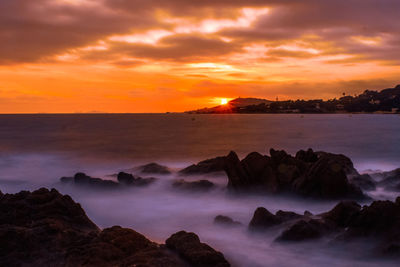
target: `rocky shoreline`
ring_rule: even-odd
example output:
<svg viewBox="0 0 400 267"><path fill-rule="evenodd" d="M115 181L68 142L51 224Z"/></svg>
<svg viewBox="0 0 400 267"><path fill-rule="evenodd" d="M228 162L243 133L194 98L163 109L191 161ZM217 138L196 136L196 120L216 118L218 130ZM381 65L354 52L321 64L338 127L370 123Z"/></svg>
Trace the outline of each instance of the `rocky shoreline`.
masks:
<svg viewBox="0 0 400 267"><path fill-rule="evenodd" d="M374 174L361 174L355 169L351 160L343 155L324 152L315 152L311 149L298 151L294 157L284 151L270 149L270 155L262 155L256 152L251 153L241 160L233 150L227 155L199 162L176 172L178 179L170 180L170 188L189 195L193 193L206 194L218 187L234 197L238 194L269 196L285 195L300 199L308 199L314 201L337 201L335 207L330 210L316 214L306 211L302 214L291 211L280 210L273 214L265 207L258 206L248 224L222 214L215 214L215 220L208 223L235 231L242 231L246 226L248 235L254 234L261 238L265 235L275 235L273 243L281 244L310 242L325 240L328 246L338 246L349 249L356 248L359 257L376 257L382 259L400 258L400 196L394 201L374 201L367 193L380 187L393 192L400 192L400 169ZM42 188L32 192L24 191L14 194L0 194L0 266L195 266L230 266L224 255L201 241L195 233L180 231L172 235L162 244L155 243L136 231L118 226L101 229L90 220L83 209L67 195L62 195L55 189ZM87 190L101 190L101 192L149 187L172 174L172 170L155 162L132 169L137 173L118 172L113 180L94 178L82 173L60 179L61 184L77 187ZM227 186L218 185L203 178L208 175L216 175L221 178L220 173L226 173ZM356 201L368 201L369 205L362 206ZM157 177L142 177L137 174L149 174ZM368 244L368 248L360 248L360 243ZM198 175L202 179L194 180Z"/></svg>
<svg viewBox="0 0 400 267"><path fill-rule="evenodd" d="M224 267L230 265L221 253L202 242L196 234L181 231L172 235L166 240L165 244L156 244L134 230L115 226L101 230L87 217L83 209L67 195L63 195L54 189L50 190L42 188L33 192L23 191L16 194L0 194L0 241L1 245L0 254L0 266L7 266L159 266L205 266L213 266Z"/></svg>

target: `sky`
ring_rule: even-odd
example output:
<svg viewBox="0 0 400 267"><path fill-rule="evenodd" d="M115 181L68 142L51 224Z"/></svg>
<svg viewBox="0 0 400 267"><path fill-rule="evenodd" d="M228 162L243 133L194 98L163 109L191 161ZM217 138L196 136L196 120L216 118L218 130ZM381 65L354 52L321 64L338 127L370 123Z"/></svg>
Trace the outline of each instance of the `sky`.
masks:
<svg viewBox="0 0 400 267"><path fill-rule="evenodd" d="M273 99L329 99L341 96L343 92L356 95L367 89L384 89L400 84L400 0L394 0L212 0L191 1L181 0L0 0L0 113L34 113L105 112L153 112L182 111L218 105L223 98L254 97Z"/></svg>

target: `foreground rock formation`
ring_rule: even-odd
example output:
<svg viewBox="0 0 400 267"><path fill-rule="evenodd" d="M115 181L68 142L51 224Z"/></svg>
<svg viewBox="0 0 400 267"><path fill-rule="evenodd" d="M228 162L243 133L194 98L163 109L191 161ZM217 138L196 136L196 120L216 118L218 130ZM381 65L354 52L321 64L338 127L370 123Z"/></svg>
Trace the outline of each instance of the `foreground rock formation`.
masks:
<svg viewBox="0 0 400 267"><path fill-rule="evenodd" d="M249 191L249 190L273 193L290 193L308 197L327 199L356 198L363 198L364 196L360 188L349 181L348 176L359 176L358 172L354 169L353 164L350 159L343 155L321 152L315 152L311 149L306 151L300 150L295 157L288 154L284 151L277 151L271 148L270 156L262 155L256 152L251 153L242 160L239 159L235 152L230 152L226 159L225 170L229 180L228 184L228 188L233 191Z"/></svg>
<svg viewBox="0 0 400 267"><path fill-rule="evenodd" d="M266 209L261 207L256 210L249 225L249 230L264 231L280 228L283 229L276 240L280 242L287 241L295 242L319 239L323 237L329 239L331 244L338 244L342 247L348 246L354 248L356 242L368 244L372 251L365 250L365 254L391 256L400 257L400 196L395 202L387 201L374 201L371 205L362 207L354 201L343 201L339 203L330 211L317 215L313 215L309 214L301 215L291 212L278 211L275 215L271 213Z"/></svg>
<svg viewBox="0 0 400 267"><path fill-rule="evenodd" d="M59 180L65 184L72 184L77 186L90 188L95 189L104 189L102 190L117 189L124 188L130 186L145 186L150 184L154 182L157 178L144 178L132 175L124 172L120 172L117 176L118 182L110 180L106 180L98 178L94 178L89 176L84 173L78 173L73 177L63 177Z"/></svg>
<svg viewBox="0 0 400 267"><path fill-rule="evenodd" d="M199 240L198 236L193 233L180 232L171 236L167 241L167 246L156 244L133 230L116 226L102 230L97 227L86 215L80 205L76 203L67 195L61 195L56 189L48 190L43 188L31 193L26 191L15 194L0 194L0 266L122 266L161 266L165 267L194 266L230 266L222 254Z"/></svg>

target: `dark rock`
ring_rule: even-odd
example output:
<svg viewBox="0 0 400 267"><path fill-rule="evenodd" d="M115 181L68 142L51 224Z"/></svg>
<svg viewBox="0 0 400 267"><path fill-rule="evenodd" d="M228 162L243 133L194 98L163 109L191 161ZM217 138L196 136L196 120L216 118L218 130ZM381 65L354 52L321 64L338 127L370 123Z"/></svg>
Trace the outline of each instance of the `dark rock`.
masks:
<svg viewBox="0 0 400 267"><path fill-rule="evenodd" d="M282 218L279 217L273 214L266 209L262 207L258 207L255 211L252 219L249 224L249 228L254 230L270 228L270 227L281 224L283 222Z"/></svg>
<svg viewBox="0 0 400 267"><path fill-rule="evenodd" d="M231 266L224 257L223 254L215 250L206 244L200 242L199 238L196 234L183 231L181 231L174 234L166 240L166 246L170 249L177 252L180 256L186 260L194 266L205 267L220 267Z"/></svg>
<svg viewBox="0 0 400 267"><path fill-rule="evenodd" d="M303 216L294 212L278 210L280 211L276 212L275 216L279 218L283 221L289 221L299 219L303 217Z"/></svg>
<svg viewBox="0 0 400 267"><path fill-rule="evenodd" d="M301 150L297 152L295 158L298 160L309 163L313 163L317 161L318 159L318 154L314 152L310 147L307 151Z"/></svg>
<svg viewBox="0 0 400 267"><path fill-rule="evenodd" d="M76 173L73 179L75 185L85 186L98 189L115 189L119 187L119 183L109 180L105 180L98 178L93 178L83 173ZM61 179L62 183L66 181L65 177L62 181Z"/></svg>
<svg viewBox="0 0 400 267"><path fill-rule="evenodd" d="M183 180L178 180L173 182L172 186L177 189L188 191L204 192L213 189L215 185L211 182L207 180L202 180L190 182Z"/></svg>
<svg viewBox="0 0 400 267"><path fill-rule="evenodd" d="M317 220L312 219L310 220L302 220L298 221L283 232L277 239L277 241L301 241L320 238L323 234L325 226L324 227L323 223Z"/></svg>
<svg viewBox="0 0 400 267"><path fill-rule="evenodd" d="M351 183L357 186L362 189L367 191L371 191L376 189L376 184L375 182L370 175L366 174L362 174L364 175L357 175L351 178Z"/></svg>
<svg viewBox="0 0 400 267"><path fill-rule="evenodd" d="M220 172L224 171L226 157L215 157L217 158L208 159L192 165L185 168L179 171L179 174L184 175L197 175L211 173L216 172Z"/></svg>
<svg viewBox="0 0 400 267"><path fill-rule="evenodd" d="M214 218L214 223L226 226L237 226L241 225L241 223L237 221L235 221L231 218L227 216L219 215Z"/></svg>
<svg viewBox="0 0 400 267"><path fill-rule="evenodd" d="M322 215L323 219L329 220L333 222L337 225L341 227L346 227L353 216L357 214L360 211L361 207L359 204L353 201L343 201L338 204L330 211Z"/></svg>
<svg viewBox="0 0 400 267"><path fill-rule="evenodd" d="M157 179L155 178L146 178L136 177L131 174L126 173L124 172L120 172L117 177L119 183L123 185L132 186L144 186L148 185L152 183Z"/></svg>
<svg viewBox="0 0 400 267"><path fill-rule="evenodd" d="M364 196L360 189L354 185L350 184L347 178L347 172L349 168L349 163L347 162L347 158L341 155L336 155L328 153L322 153L317 162L314 163L302 177L294 182L294 191L299 194L310 197L330 199L349 198L363 198Z"/></svg>
<svg viewBox="0 0 400 267"><path fill-rule="evenodd" d="M250 153L241 162L235 152L230 152L226 158L225 171L228 177L228 189L232 191L258 191L272 193L288 193L302 195L308 197L327 199L354 198L365 198L360 188L349 182L347 175L358 175L350 159L345 156L323 152L314 152L310 149L307 151L299 151L295 158L283 151L279 151L272 149L270 151L271 157L264 156L256 152Z"/></svg>
<svg viewBox="0 0 400 267"><path fill-rule="evenodd" d="M137 167L143 173L161 174L165 175L170 174L171 174L171 171L166 166L160 165L156 163L151 163Z"/></svg>
<svg viewBox="0 0 400 267"><path fill-rule="evenodd" d="M186 260L193 262L193 266L204 266L205 258L210 255L209 262L214 263L219 261L226 265L208 265L211 266L229 266L222 254L217 252L205 244L186 244L187 252L184 260L164 247L152 242L142 235L133 230L115 226L101 231L86 215L80 205L76 203L67 195L62 195L54 189L50 191L43 188L31 193L26 191L15 194L5 194L0 199L0 266L153 266L174 267L187 266ZM201 255L198 260L197 255Z"/></svg>
<svg viewBox="0 0 400 267"><path fill-rule="evenodd" d="M309 216L313 216L313 215L310 211L306 210L305 212L304 210L304 216L311 217Z"/></svg>

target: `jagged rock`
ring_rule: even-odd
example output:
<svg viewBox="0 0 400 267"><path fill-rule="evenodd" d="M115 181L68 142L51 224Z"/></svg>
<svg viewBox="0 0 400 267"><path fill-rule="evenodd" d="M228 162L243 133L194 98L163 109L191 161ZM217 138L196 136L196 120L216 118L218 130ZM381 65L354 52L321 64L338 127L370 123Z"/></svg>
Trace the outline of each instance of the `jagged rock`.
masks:
<svg viewBox="0 0 400 267"><path fill-rule="evenodd" d="M168 167L155 163L151 163L137 167L143 173L159 174L168 175L166 174L171 174L171 172L168 168Z"/></svg>
<svg viewBox="0 0 400 267"><path fill-rule="evenodd" d="M176 180L178 181L174 181L172 185L173 187L180 190L191 191L203 192L208 191L214 188L215 187L214 183L211 182L207 180L202 180L190 182L183 180Z"/></svg>
<svg viewBox="0 0 400 267"><path fill-rule="evenodd" d="M184 175L195 175L211 173L216 172L222 172L224 169L226 157L215 157L217 158L208 159L192 165L185 168L179 171L179 174Z"/></svg>
<svg viewBox="0 0 400 267"><path fill-rule="evenodd" d="M301 241L320 238L323 234L325 230L326 226L318 220L312 219L310 220L302 220L298 221L287 229L277 238L277 241Z"/></svg>
<svg viewBox="0 0 400 267"><path fill-rule="evenodd" d="M371 191L376 189L376 184L375 182L370 175L366 174L362 174L364 175L357 175L351 178L351 183L357 186L362 189L367 191Z"/></svg>
<svg viewBox="0 0 400 267"><path fill-rule="evenodd" d="M342 227L346 227L353 216L359 212L361 208L359 204L354 201L342 201L336 205L333 209L328 212L323 214L322 217L327 220L329 220L333 222L337 225Z"/></svg>
<svg viewBox="0 0 400 267"><path fill-rule="evenodd" d="M307 151L299 151L295 158L283 151L278 151L271 148L270 153L271 157L264 156L256 152L250 153L241 162L235 152L230 152L226 159L225 170L228 177L228 188L232 191L260 191L272 193L292 193L309 197L329 199L348 198L361 198L365 197L360 189L355 185L349 182L347 175L358 175L352 164L351 160L343 155L339 155L323 152L314 152L310 149Z"/></svg>
<svg viewBox="0 0 400 267"><path fill-rule="evenodd" d="M217 252L207 245L199 242L187 242L183 245L186 250L177 249L179 253L183 252L184 260L164 246L158 245L135 231L117 226L100 230L86 215L80 205L76 203L67 195L61 195L56 189L48 190L43 188L33 192L22 191L16 194L5 194L0 199L0 266L134 266L185 267L189 261L191 266L205 266L203 263L219 263L223 265L213 264L207 266L230 266L221 253Z"/></svg>
<svg viewBox="0 0 400 267"><path fill-rule="evenodd" d="M157 179L155 178L146 178L136 177L131 174L126 173L124 172L120 172L117 177L119 183L123 185L132 186L144 186L148 185L152 183Z"/></svg>
<svg viewBox="0 0 400 267"><path fill-rule="evenodd" d="M205 243L201 243L199 238L196 234L183 231L174 234L166 240L166 246L170 249L177 252L181 257L185 259L194 266L203 267L226 267L230 265L224 257L222 253L216 251Z"/></svg>
<svg viewBox="0 0 400 267"><path fill-rule="evenodd" d="M275 216L281 219L283 222L288 221L299 219L303 217L303 216L294 212L288 211L284 211L280 210L276 212Z"/></svg>
<svg viewBox="0 0 400 267"><path fill-rule="evenodd" d="M296 180L293 185L294 192L295 192L304 196L329 199L350 198L363 198L364 196L361 190L354 185L350 184L347 178L346 172L349 168L349 163L347 162L347 158L341 155L336 155L328 153L322 153L318 161L313 164L301 178Z"/></svg>
<svg viewBox="0 0 400 267"><path fill-rule="evenodd" d="M255 211L252 219L249 224L249 228L257 230L258 229L264 229L277 225L281 224L283 222L282 218L279 217L273 214L263 207L258 207Z"/></svg>
<svg viewBox="0 0 400 267"><path fill-rule="evenodd" d="M227 226L237 226L241 225L241 223L237 221L235 221L231 218L227 216L219 215L214 218L214 223L217 224Z"/></svg>

